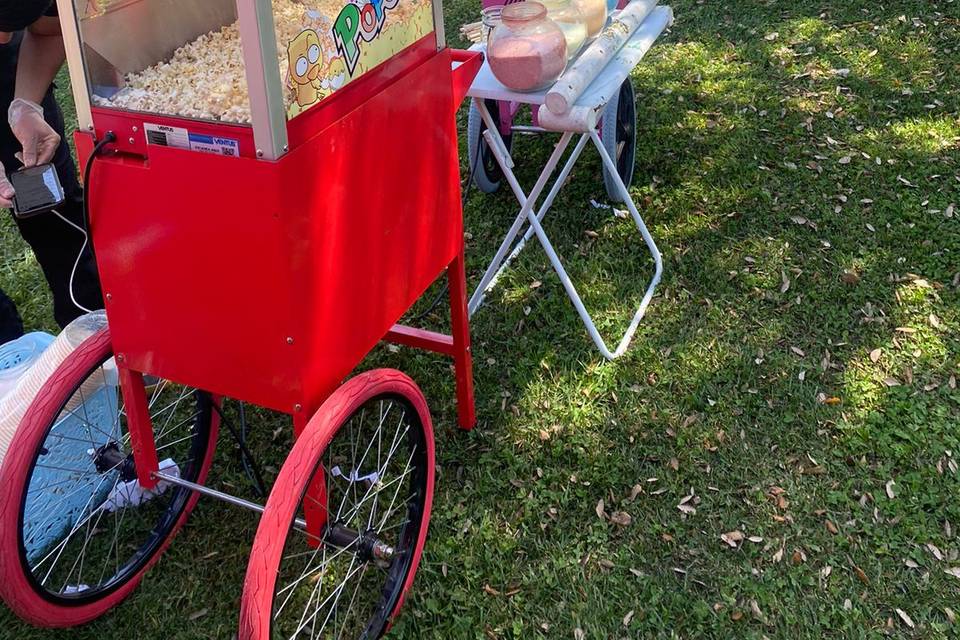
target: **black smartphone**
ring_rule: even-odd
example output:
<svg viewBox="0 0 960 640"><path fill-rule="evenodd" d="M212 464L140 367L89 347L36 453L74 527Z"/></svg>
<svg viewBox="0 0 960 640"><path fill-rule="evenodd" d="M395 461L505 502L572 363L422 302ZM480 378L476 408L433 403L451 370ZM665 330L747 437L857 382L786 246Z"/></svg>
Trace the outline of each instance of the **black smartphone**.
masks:
<svg viewBox="0 0 960 640"><path fill-rule="evenodd" d="M9 179L15 191L13 200L15 217L25 218L46 212L62 204L65 198L64 190L59 180L55 167L51 164L44 164L18 170L10 175Z"/></svg>

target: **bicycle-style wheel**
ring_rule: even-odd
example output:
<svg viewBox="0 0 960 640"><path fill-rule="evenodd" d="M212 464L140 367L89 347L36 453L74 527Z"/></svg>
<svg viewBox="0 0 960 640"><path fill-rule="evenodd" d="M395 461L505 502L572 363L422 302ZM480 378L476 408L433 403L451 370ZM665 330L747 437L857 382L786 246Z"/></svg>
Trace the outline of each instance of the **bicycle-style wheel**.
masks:
<svg viewBox="0 0 960 640"><path fill-rule="evenodd" d="M469 170L473 181L481 192L488 193L494 193L499 189L503 175L502 170L492 150L487 144L483 134L487 128L475 103L471 102L468 114L467 143ZM509 104L489 99L484 104L495 121L499 121L501 109L510 109ZM512 133L501 134L505 146L508 152L512 149Z"/></svg>
<svg viewBox="0 0 960 640"><path fill-rule="evenodd" d="M617 173L628 190L633 180L636 154L636 113L635 94L631 80L627 78L622 84L618 92L605 107L601 123L601 138L604 146L617 168ZM604 164L602 170L606 192L610 200L618 203L625 201L613 175Z"/></svg>
<svg viewBox="0 0 960 640"><path fill-rule="evenodd" d="M0 469L0 596L17 615L34 625L60 627L82 624L99 616L128 596L183 524L199 497L192 492L162 483L150 493L139 489L108 328L104 328L83 342L52 374L27 410ZM159 379L146 388L161 470L199 484L204 482L214 454L218 425L211 395Z"/></svg>
<svg viewBox="0 0 960 640"><path fill-rule="evenodd" d="M434 455L432 427L425 399L413 381L396 370L375 370L357 376L338 389L311 419L282 468L259 525L247 571L241 608L239 640L263 640L277 638L379 638L389 627L413 581L427 532L433 491Z"/></svg>

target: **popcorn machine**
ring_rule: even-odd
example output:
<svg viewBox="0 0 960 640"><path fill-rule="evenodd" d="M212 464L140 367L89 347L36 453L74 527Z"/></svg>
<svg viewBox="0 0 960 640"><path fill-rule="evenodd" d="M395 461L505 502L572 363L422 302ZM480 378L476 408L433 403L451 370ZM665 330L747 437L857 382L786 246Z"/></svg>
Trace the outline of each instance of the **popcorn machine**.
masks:
<svg viewBox="0 0 960 640"><path fill-rule="evenodd" d="M105 293L106 318L101 329L66 358L29 407L0 472L6 490L0 497L0 595L21 618L47 627L87 623L127 596L165 548L202 494L262 512L241 601L240 638L301 637L378 637L387 630L413 580L425 540L433 494L433 431L425 399L413 381L398 371L378 369L342 382L381 339L453 357L459 426L470 429L475 422L463 258L463 235L455 113L481 63L481 55L445 47L440 0L57 0L80 125L74 137L86 177L88 229ZM221 406L226 396L290 414L297 439L264 506L204 486L220 424L230 425ZM108 378L120 382L112 427L89 425L88 460L60 470L48 459L61 422ZM430 284L445 272L449 282L451 335L397 324ZM52 486L75 497L54 521L25 522L34 496Z"/></svg>

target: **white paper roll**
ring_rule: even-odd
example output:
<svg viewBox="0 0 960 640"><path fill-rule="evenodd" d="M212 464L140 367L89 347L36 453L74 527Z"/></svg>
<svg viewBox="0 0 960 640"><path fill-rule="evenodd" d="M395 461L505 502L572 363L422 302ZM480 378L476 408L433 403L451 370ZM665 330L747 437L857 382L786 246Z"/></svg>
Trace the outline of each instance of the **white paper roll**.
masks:
<svg viewBox="0 0 960 640"><path fill-rule="evenodd" d="M550 112L556 115L562 115L568 112L575 102L609 61L622 47L658 4L658 0L632 0L586 49L571 66L567 68L546 96L545 103Z"/></svg>

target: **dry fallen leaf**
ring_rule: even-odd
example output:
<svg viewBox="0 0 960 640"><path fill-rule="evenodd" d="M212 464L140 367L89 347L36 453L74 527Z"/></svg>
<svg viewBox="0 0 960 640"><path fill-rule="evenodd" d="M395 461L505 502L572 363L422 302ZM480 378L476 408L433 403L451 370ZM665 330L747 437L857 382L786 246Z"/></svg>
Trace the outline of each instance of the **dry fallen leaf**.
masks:
<svg viewBox="0 0 960 640"><path fill-rule="evenodd" d="M900 386L901 382L897 378L890 376L892 377L886 377L883 382L886 386L891 387Z"/></svg>
<svg viewBox="0 0 960 640"><path fill-rule="evenodd" d="M635 614L635 610L631 610L622 618L622 623L624 627L629 627L631 621Z"/></svg>
<svg viewBox="0 0 960 640"><path fill-rule="evenodd" d="M891 480L886 483L885 488L886 493L889 499L893 500L896 496L894 489L895 481L891 479Z"/></svg>
<svg viewBox="0 0 960 640"><path fill-rule="evenodd" d="M604 501L601 497L596 506L595 511L598 517L605 520L606 515L604 509Z"/></svg>
<svg viewBox="0 0 960 640"><path fill-rule="evenodd" d="M881 358L882 352L880 348L876 348L870 352L869 356L871 361L875 363Z"/></svg>
<svg viewBox="0 0 960 640"><path fill-rule="evenodd" d="M739 544L744 538L744 534L738 530L734 530L720 535L722 541L732 548L736 548Z"/></svg>
<svg viewBox="0 0 960 640"><path fill-rule="evenodd" d="M948 621L952 624L956 622L956 615L953 610L949 607L944 607L944 611L948 619Z"/></svg>
<svg viewBox="0 0 960 640"><path fill-rule="evenodd" d="M500 592L492 587L488 584L483 585L483 591L492 596L499 596Z"/></svg>
<svg viewBox="0 0 960 640"><path fill-rule="evenodd" d="M584 630L578 627L574 629L574 636L575 640L585 640L586 636L586 634Z"/></svg>
<svg viewBox="0 0 960 640"><path fill-rule="evenodd" d="M868 585L870 584L870 580L864 571L856 565L852 565L854 571L857 577L863 584Z"/></svg>
<svg viewBox="0 0 960 640"><path fill-rule="evenodd" d="M927 543L926 547L935 558L939 561L943 561L943 555L941 551L937 546L932 543Z"/></svg>
<svg viewBox="0 0 960 640"><path fill-rule="evenodd" d="M915 625L913 621L908 614L901 609L897 608L895 610L898 615L905 624L911 629L915 627Z"/></svg>
<svg viewBox="0 0 960 640"><path fill-rule="evenodd" d="M632 522L632 517L628 513L621 511L616 511L611 513L609 517L612 522L620 526L624 527L629 526Z"/></svg>
<svg viewBox="0 0 960 640"><path fill-rule="evenodd" d="M836 535L839 531L838 527L830 520L826 520L825 525L830 533Z"/></svg>
<svg viewBox="0 0 960 640"><path fill-rule="evenodd" d="M944 574L945 573L954 577L959 578L960 578L960 567L954 567L944 570Z"/></svg>
<svg viewBox="0 0 960 640"><path fill-rule="evenodd" d="M689 504L684 503L678 505L678 509L685 514L690 515L696 515L696 508Z"/></svg>
<svg viewBox="0 0 960 640"><path fill-rule="evenodd" d="M860 280L860 276L855 272L851 270L846 270L841 274L841 279L845 284L854 285L858 284Z"/></svg>

